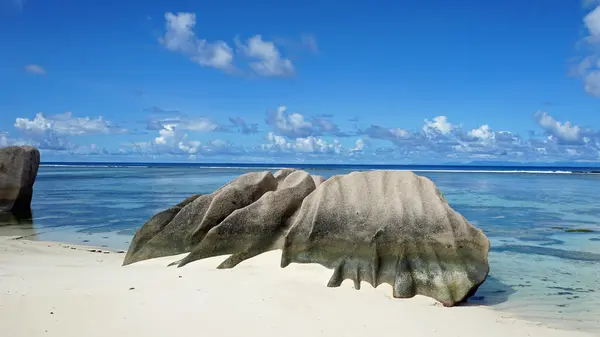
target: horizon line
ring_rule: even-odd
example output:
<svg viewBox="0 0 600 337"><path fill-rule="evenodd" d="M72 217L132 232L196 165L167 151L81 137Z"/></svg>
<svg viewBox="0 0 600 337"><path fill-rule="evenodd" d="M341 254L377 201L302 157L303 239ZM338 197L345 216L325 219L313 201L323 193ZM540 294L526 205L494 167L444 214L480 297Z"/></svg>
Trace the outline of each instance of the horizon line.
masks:
<svg viewBox="0 0 600 337"><path fill-rule="evenodd" d="M255 166L259 167L272 166L287 166L291 167L296 166L318 166L341 167L408 167L412 166L429 167L462 167L466 166L475 167L512 167L527 166L532 167L555 168L600 168L600 163L560 163L525 163L521 162L511 163L506 162L502 163L497 163L493 162L487 163L466 163L462 164L458 163L428 164L395 164L397 163L385 164L380 163L376 164L358 163L353 164L349 163L294 163L276 162L270 163L260 162L262 163L234 162L140 162L104 161L40 161L40 165L50 165L54 164L59 165L90 165L103 164L101 165L114 164L143 165L182 165L205 166L209 165L222 166L226 165L239 166Z"/></svg>

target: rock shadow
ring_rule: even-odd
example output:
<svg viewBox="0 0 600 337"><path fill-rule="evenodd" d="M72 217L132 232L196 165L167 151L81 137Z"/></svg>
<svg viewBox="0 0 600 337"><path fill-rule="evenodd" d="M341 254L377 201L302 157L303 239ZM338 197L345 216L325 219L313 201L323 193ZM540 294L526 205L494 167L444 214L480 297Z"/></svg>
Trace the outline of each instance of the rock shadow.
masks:
<svg viewBox="0 0 600 337"><path fill-rule="evenodd" d="M464 303L460 306L493 306L507 302L509 298L512 294L516 293L515 289L494 276L488 276L485 282L480 286L475 295L471 297Z"/></svg>
<svg viewBox="0 0 600 337"><path fill-rule="evenodd" d="M10 213L6 213L0 214L0 236L14 236L21 237L34 238L37 234L34 224L34 220L33 216L30 211L29 216L17 216Z"/></svg>

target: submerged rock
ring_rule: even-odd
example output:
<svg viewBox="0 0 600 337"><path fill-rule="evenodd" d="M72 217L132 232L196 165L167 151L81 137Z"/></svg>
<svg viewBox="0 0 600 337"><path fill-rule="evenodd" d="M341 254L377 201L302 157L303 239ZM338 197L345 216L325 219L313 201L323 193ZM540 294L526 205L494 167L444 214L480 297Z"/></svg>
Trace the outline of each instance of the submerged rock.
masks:
<svg viewBox="0 0 600 337"><path fill-rule="evenodd" d="M9 215L19 218L31 218L31 202L33 194L33 188L39 167L40 159L40 153L36 148L28 146L11 146L13 147L0 148L0 215L4 216Z"/></svg>
<svg viewBox="0 0 600 337"><path fill-rule="evenodd" d="M196 260L219 255L232 254L218 268L230 268L247 259L273 249L282 249L281 267L285 267L291 263L318 263L335 271L327 286L337 287L346 279L352 279L359 290L361 280L376 286L385 282L393 286L393 297L406 298L419 294L434 298L449 307L472 296L485 280L489 270L487 258L490 244L486 236L450 207L432 181L409 172L391 171L356 172L326 179L312 176L305 172L287 169L272 174L268 172L244 174L210 195L193 197L164 212L159 213L141 228L134 238L123 265L154 257L190 252L185 258L176 262L180 267Z"/></svg>

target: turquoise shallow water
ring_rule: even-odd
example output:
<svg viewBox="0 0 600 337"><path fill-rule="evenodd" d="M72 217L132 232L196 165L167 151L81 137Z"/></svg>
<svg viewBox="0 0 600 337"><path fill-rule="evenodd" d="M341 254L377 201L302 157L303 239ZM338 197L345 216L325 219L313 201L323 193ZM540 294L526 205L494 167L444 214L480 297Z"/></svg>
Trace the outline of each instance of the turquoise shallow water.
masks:
<svg viewBox="0 0 600 337"><path fill-rule="evenodd" d="M453 207L471 222L485 231L493 245L489 256L491 271L489 278L470 301L471 305L484 305L557 327L600 331L600 214L600 207L595 196L600 187L600 175L490 173L474 172L419 172L434 181ZM28 235L32 239L59 241L126 249L133 234L152 215L196 193L210 193L225 183L250 169L236 168L164 167L41 167L36 183L33 204L34 222L15 226L0 226L0 233L7 235ZM341 169L314 169L309 172L327 177L348 172ZM566 233L564 229L582 229L591 229L593 233Z"/></svg>

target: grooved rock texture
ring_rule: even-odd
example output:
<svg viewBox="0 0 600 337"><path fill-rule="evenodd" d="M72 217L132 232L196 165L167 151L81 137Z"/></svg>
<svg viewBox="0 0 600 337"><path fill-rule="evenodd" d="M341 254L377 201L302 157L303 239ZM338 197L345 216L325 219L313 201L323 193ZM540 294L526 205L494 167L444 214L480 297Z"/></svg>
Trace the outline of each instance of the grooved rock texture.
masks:
<svg viewBox="0 0 600 337"><path fill-rule="evenodd" d="M409 172L393 171L367 171L335 176L327 180L299 170L285 169L272 174L268 172L249 173L241 176L211 194L191 197L173 207L154 216L136 233L124 261L124 265L151 258L189 252L183 259L174 263L180 267L196 260L219 255L230 255L218 268L231 268L247 259L267 251L277 249L282 249L281 267L294 263L317 263L334 270L328 286L337 287L346 279L352 279L359 290L361 280L376 286L385 282L393 287L393 297L408 298L418 294L434 298L446 306L452 306L469 298L485 280L489 271L487 258L490 244L486 236L450 207L432 181Z"/></svg>
<svg viewBox="0 0 600 337"><path fill-rule="evenodd" d="M19 218L31 218L31 202L33 194L33 187L37 174L40 162L40 153L36 148L28 146L14 146L10 147L0 148L0 215L13 215Z"/></svg>

